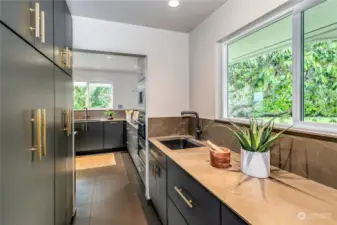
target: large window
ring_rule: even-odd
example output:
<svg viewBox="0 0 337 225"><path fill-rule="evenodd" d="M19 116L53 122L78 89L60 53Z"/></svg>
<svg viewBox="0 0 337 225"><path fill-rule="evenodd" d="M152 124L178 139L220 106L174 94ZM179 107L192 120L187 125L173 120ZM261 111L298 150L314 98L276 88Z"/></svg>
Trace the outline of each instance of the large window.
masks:
<svg viewBox="0 0 337 225"><path fill-rule="evenodd" d="M337 0L329 0L317 6L304 11L303 15L304 25L304 83L303 81L304 87L303 116L305 121L328 123L337 123L337 12Z"/></svg>
<svg viewBox="0 0 337 225"><path fill-rule="evenodd" d="M337 0L328 0L320 4L321 1L305 1L287 12L277 19L267 23L252 32L224 43L224 62L223 77L224 81L223 92L223 118L241 119L251 117L267 120L274 118L281 123L303 123L307 122L316 123L337 123L337 12Z"/></svg>
<svg viewBox="0 0 337 225"><path fill-rule="evenodd" d="M112 85L110 84L95 83L79 82L75 82L74 85L74 109L81 110L86 108L95 109L103 109L112 108L113 104L113 92Z"/></svg>

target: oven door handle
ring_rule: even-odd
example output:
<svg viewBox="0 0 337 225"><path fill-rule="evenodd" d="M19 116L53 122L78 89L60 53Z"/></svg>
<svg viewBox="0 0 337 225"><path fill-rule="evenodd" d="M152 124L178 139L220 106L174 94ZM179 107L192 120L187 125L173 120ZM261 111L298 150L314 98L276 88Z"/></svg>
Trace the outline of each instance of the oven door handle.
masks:
<svg viewBox="0 0 337 225"><path fill-rule="evenodd" d="M138 143L142 149L146 150L144 146L141 142Z"/></svg>

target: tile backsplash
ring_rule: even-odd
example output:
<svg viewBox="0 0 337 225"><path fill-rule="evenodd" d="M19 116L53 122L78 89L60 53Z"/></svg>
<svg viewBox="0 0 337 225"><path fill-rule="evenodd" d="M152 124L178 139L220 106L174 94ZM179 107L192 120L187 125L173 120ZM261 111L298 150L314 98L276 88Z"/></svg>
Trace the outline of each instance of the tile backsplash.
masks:
<svg viewBox="0 0 337 225"><path fill-rule="evenodd" d="M274 166L333 188L337 189L337 181L336 177L337 173L337 138L330 138L303 134L293 132L288 134L284 134L281 139L280 138L271 151L271 164ZM195 135L195 119L190 119L179 117L168 117L164 118L149 118L149 137L162 136L178 134L184 134ZM240 144L228 128L232 125L207 119L200 119L201 127L203 131L201 138L204 140L210 140L220 146L229 148L233 151L240 152Z"/></svg>

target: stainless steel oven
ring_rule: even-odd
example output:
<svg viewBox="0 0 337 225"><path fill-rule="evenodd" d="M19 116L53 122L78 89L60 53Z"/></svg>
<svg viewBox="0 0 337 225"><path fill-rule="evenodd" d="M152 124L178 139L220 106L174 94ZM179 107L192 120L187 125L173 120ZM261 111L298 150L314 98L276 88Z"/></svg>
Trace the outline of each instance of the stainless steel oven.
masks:
<svg viewBox="0 0 337 225"><path fill-rule="evenodd" d="M139 111L138 122L138 154L139 156L145 164L146 158L146 120L145 111Z"/></svg>

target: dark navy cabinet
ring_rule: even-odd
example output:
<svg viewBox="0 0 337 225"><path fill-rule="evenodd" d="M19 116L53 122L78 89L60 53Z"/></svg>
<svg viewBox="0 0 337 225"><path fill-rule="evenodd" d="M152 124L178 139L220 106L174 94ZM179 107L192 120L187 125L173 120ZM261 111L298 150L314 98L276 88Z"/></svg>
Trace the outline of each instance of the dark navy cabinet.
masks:
<svg viewBox="0 0 337 225"><path fill-rule="evenodd" d="M103 142L104 140L103 147L105 149L114 149L123 148L125 145L125 140L124 142L125 136L125 122L123 121L106 121L103 126L104 128L104 135Z"/></svg>

